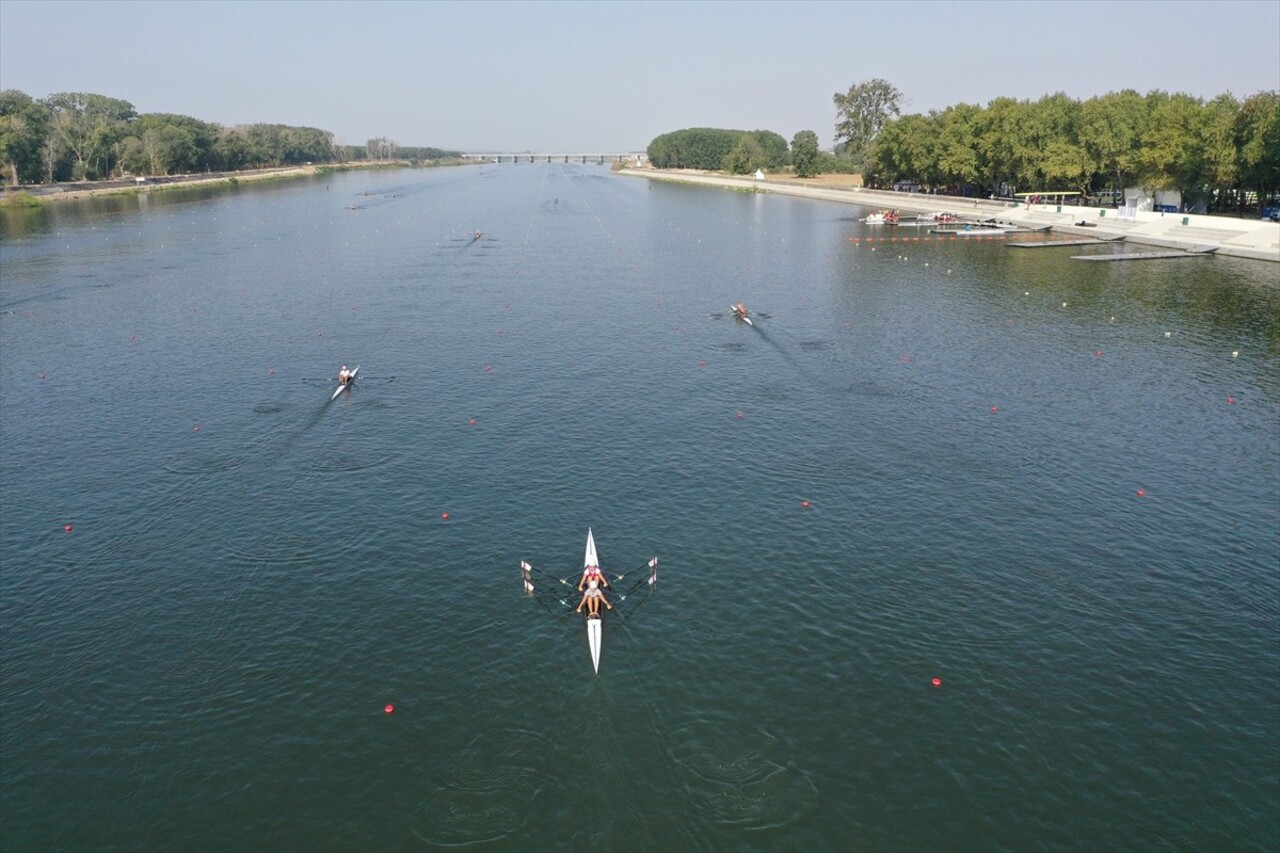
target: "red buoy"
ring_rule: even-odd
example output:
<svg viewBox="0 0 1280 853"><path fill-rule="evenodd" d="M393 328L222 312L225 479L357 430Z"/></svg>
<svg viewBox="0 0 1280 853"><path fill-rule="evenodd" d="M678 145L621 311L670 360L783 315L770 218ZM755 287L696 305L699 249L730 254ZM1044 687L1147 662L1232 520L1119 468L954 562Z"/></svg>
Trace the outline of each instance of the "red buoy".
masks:
<svg viewBox="0 0 1280 853"><path fill-rule="evenodd" d="M448 520L450 516L448 512L442 512L441 515L441 519L444 520Z"/></svg>
<svg viewBox="0 0 1280 853"><path fill-rule="evenodd" d="M69 533L73 531L73 525L69 523L64 525L64 532Z"/></svg>
<svg viewBox="0 0 1280 853"><path fill-rule="evenodd" d="M384 713L389 715L393 713L395 709L393 704L388 704L384 706Z"/></svg>
<svg viewBox="0 0 1280 853"><path fill-rule="evenodd" d="M743 412L739 410L736 414L737 419L741 419L745 417Z"/></svg>
<svg viewBox="0 0 1280 853"><path fill-rule="evenodd" d="M491 364L487 364L485 367L485 371L488 372L492 372L493 368Z"/></svg>
<svg viewBox="0 0 1280 853"><path fill-rule="evenodd" d="M936 688L942 686L942 679L938 677L934 677L931 681L932 685Z"/></svg>
<svg viewBox="0 0 1280 853"><path fill-rule="evenodd" d="M998 407L994 405L991 408L991 410L994 414L994 412L998 412Z"/></svg>
<svg viewBox="0 0 1280 853"><path fill-rule="evenodd" d="M471 426L475 426L477 421L473 418L469 420L469 425Z"/></svg>
<svg viewBox="0 0 1280 853"><path fill-rule="evenodd" d="M1235 401L1234 397L1228 396L1226 400L1227 404L1233 404L1236 402Z"/></svg>
<svg viewBox="0 0 1280 853"><path fill-rule="evenodd" d="M201 428L199 427L201 426L197 425L193 427L193 432L199 432Z"/></svg>
<svg viewBox="0 0 1280 853"><path fill-rule="evenodd" d="M1145 496L1145 491L1142 489L1138 489L1136 493L1138 495L1137 496L1141 497Z"/></svg>
<svg viewBox="0 0 1280 853"><path fill-rule="evenodd" d="M802 500L802 504L801 504L803 508L809 508L811 503L807 500Z"/></svg>
<svg viewBox="0 0 1280 853"><path fill-rule="evenodd" d="M706 364L705 360L701 360L699 363L700 368L705 368Z"/></svg>

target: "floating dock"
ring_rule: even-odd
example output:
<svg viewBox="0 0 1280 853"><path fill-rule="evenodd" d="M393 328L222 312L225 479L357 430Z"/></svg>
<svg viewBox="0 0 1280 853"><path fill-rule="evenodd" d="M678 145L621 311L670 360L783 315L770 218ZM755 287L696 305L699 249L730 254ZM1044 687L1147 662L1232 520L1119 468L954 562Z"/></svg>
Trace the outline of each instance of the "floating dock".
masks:
<svg viewBox="0 0 1280 853"><path fill-rule="evenodd" d="M1211 255L1213 251L1178 251L1135 253L1126 253L1098 255L1072 256L1070 259L1090 261L1123 261L1161 259L1172 259L1206 257Z"/></svg>
<svg viewBox="0 0 1280 853"><path fill-rule="evenodd" d="M1092 238L1070 239L1040 242L1021 242L1006 244L1012 248L1070 247L1092 245L1103 245L1120 241L1124 237L1118 237L1109 239Z"/></svg>

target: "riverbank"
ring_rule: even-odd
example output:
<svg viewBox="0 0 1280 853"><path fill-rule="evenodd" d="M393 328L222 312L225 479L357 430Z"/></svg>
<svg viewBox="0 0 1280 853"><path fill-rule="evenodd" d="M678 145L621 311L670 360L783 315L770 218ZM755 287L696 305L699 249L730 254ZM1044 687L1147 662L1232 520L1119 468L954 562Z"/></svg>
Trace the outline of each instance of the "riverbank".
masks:
<svg viewBox="0 0 1280 853"><path fill-rule="evenodd" d="M6 187L0 201L0 206L30 206L61 201L73 201L97 196L146 193L193 186L235 185L240 183L298 179L327 173L361 169L383 169L418 168L407 161L359 161L350 163L313 165L252 170L133 178L112 181L82 182ZM439 165L464 165L464 162L448 162Z"/></svg>
<svg viewBox="0 0 1280 853"><path fill-rule="evenodd" d="M756 179L695 170L666 171L641 168L623 168L615 174L747 191L778 193L856 205L873 209L893 209L918 213L951 213L961 221L995 220L1004 224L1083 237L1114 240L1185 251L1205 252L1280 263L1280 224L1259 220L1190 214L1137 211L1122 217L1118 209L1048 204L1031 204L951 196L871 190L859 186L857 176L848 175L803 179L780 175Z"/></svg>

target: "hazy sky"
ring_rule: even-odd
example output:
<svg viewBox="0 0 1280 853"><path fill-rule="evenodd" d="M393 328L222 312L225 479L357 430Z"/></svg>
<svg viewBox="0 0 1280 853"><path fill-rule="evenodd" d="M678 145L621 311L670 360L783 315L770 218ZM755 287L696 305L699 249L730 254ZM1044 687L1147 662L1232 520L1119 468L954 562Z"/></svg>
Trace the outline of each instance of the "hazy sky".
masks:
<svg viewBox="0 0 1280 853"><path fill-rule="evenodd" d="M178 113L225 125L266 122L324 128L349 145L384 135L401 144L470 150L605 153L643 150L655 135L692 126L773 130L789 140L798 130L814 130L825 147L831 145L835 120L832 95L868 78L884 78L904 92L907 114L963 103L983 105L1002 95L1029 100L1058 91L1079 99L1122 89L1179 91L1207 99L1228 91L1240 98L1280 87L1280 0L1226 2L1115 0L964 2L483 2L287 2L280 0L193 2L96 2L0 0L0 89L18 89L36 98L67 91L93 92L129 101L140 112Z"/></svg>

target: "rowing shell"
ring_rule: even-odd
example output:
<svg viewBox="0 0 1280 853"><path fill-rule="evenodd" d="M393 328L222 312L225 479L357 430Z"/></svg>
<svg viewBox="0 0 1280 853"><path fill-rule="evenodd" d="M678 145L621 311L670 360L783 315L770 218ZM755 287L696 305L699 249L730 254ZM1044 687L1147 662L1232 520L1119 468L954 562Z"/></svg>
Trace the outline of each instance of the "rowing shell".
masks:
<svg viewBox="0 0 1280 853"><path fill-rule="evenodd" d="M331 401L337 398L343 391L348 389L354 382L360 368L359 364L351 373L349 380L346 384L339 384L337 388L333 393L331 397Z"/></svg>
<svg viewBox="0 0 1280 853"><path fill-rule="evenodd" d="M601 647L602 625L602 619L598 616L588 616L587 623L587 631L594 672L598 673L599 660Z"/></svg>
<svg viewBox="0 0 1280 853"><path fill-rule="evenodd" d="M735 317L744 321L749 325L754 325L751 319L745 313L741 313L738 311L736 306L731 305L731 311Z"/></svg>
<svg viewBox="0 0 1280 853"><path fill-rule="evenodd" d="M586 622L589 646L595 673L598 674L598 669L602 638L602 620L598 615L594 617L589 615ZM584 571L591 566L599 567L592 531L589 528L584 558Z"/></svg>

